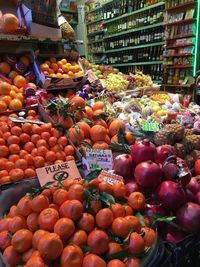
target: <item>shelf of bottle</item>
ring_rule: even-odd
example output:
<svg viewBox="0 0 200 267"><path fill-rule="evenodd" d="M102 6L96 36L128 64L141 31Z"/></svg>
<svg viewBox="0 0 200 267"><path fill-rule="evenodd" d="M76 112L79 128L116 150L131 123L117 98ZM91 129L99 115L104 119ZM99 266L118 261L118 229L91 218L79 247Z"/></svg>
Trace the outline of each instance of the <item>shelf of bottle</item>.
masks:
<svg viewBox="0 0 200 267"><path fill-rule="evenodd" d="M147 65L159 65L160 63L160 65L164 62L162 61L148 61L146 62L134 62L130 63L116 64L110 64L111 66L116 67L123 67L132 66Z"/></svg>
<svg viewBox="0 0 200 267"><path fill-rule="evenodd" d="M167 23L165 23L165 26L171 26L183 24L189 24L194 22L195 21L194 17L193 19L188 19L175 21Z"/></svg>
<svg viewBox="0 0 200 267"><path fill-rule="evenodd" d="M104 39L107 39L116 37L132 33L137 32L143 30L154 28L161 26L164 26L164 23L162 22L158 23L152 25L149 25L141 27L128 30L120 32L115 34L109 35L104 37Z"/></svg>
<svg viewBox="0 0 200 267"><path fill-rule="evenodd" d="M174 87L185 88L189 88L192 86L190 85L180 85L166 84L162 84L162 86L167 87Z"/></svg>
<svg viewBox="0 0 200 267"><path fill-rule="evenodd" d="M193 1L189 1L191 2L184 3L171 7L164 9L167 11L176 11L177 9L190 7L191 6L195 4L195 2Z"/></svg>
<svg viewBox="0 0 200 267"><path fill-rule="evenodd" d="M176 54L164 56L168 58L171 57L185 57L194 55L191 53L185 53L183 54Z"/></svg>
<svg viewBox="0 0 200 267"><path fill-rule="evenodd" d="M104 24L108 24L119 20L122 19L132 16L139 13L144 12L153 8L158 7L165 5L165 2L160 2L155 4L154 4L135 11L119 16L115 17L116 18L109 19L104 22Z"/></svg>
<svg viewBox="0 0 200 267"><path fill-rule="evenodd" d="M182 34L184 35L180 35L172 38L166 38L166 41L171 41L179 39L188 38L196 36L193 34Z"/></svg>
<svg viewBox="0 0 200 267"><path fill-rule="evenodd" d="M106 55L108 53L113 53L122 51L133 50L141 48L156 46L161 46L165 44L165 42L156 42L154 43L144 44L135 46L131 46L115 49L107 50L105 51Z"/></svg>
<svg viewBox="0 0 200 267"><path fill-rule="evenodd" d="M86 11L86 15L89 15L87 14L92 13L99 10L103 8L102 4L101 6L99 6L95 8L94 9L87 12Z"/></svg>
<svg viewBox="0 0 200 267"><path fill-rule="evenodd" d="M85 24L88 26L94 24L103 20L103 18L100 18L93 21L91 21Z"/></svg>
<svg viewBox="0 0 200 267"><path fill-rule="evenodd" d="M104 30L97 30L99 31L95 31L88 34L88 37L98 34L104 33Z"/></svg>
<svg viewBox="0 0 200 267"><path fill-rule="evenodd" d="M194 46L195 45L191 43L189 44L180 44L168 46L166 46L166 49L172 49L184 47L190 46Z"/></svg>
<svg viewBox="0 0 200 267"><path fill-rule="evenodd" d="M62 7L60 9L61 13L74 14L75 14L79 11L73 9Z"/></svg>
<svg viewBox="0 0 200 267"><path fill-rule="evenodd" d="M172 65L168 66L164 65L161 67L164 69L189 69L193 67L190 65Z"/></svg>
<svg viewBox="0 0 200 267"><path fill-rule="evenodd" d="M92 45L91 44L104 42L104 39L98 39L100 40L93 41L88 43L88 45Z"/></svg>

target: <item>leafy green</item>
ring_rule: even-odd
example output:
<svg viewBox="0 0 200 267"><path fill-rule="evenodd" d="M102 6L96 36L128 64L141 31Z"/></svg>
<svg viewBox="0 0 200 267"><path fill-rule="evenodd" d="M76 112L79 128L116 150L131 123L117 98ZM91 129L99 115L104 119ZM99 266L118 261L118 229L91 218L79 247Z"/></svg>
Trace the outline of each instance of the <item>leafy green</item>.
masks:
<svg viewBox="0 0 200 267"><path fill-rule="evenodd" d="M98 177L102 170L103 169L98 168L92 171L87 175L85 176L84 181L88 182Z"/></svg>
<svg viewBox="0 0 200 267"><path fill-rule="evenodd" d="M126 144L121 143L121 144L117 142L114 142L110 144L111 149L115 152L120 152L128 154L132 153L131 152L130 146Z"/></svg>
<svg viewBox="0 0 200 267"><path fill-rule="evenodd" d="M127 139L126 138L124 133L121 127L118 131L117 135L118 141L118 143L123 144L129 145L127 144L129 144Z"/></svg>
<svg viewBox="0 0 200 267"><path fill-rule="evenodd" d="M146 226L145 223L143 215L139 212L138 211L135 215L139 220L142 227L145 227Z"/></svg>
<svg viewBox="0 0 200 267"><path fill-rule="evenodd" d="M116 202L115 201L115 200L113 196L105 192L101 192L99 193L100 197L100 200L102 203L103 204L107 207L109 207Z"/></svg>

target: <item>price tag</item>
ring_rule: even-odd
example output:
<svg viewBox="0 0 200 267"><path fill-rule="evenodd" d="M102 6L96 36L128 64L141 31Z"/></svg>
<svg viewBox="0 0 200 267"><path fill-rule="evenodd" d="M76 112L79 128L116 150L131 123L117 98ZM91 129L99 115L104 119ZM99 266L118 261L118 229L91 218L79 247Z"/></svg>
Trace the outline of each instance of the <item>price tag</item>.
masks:
<svg viewBox="0 0 200 267"><path fill-rule="evenodd" d="M142 130L145 131L151 131L155 132L159 131L160 127L159 129L159 124L157 123L144 123L142 126Z"/></svg>
<svg viewBox="0 0 200 267"><path fill-rule="evenodd" d="M90 170L97 169L95 168L100 168L104 170L111 170L113 165L113 161L112 152L111 150L105 150L91 149L87 149L86 152L86 158L90 168Z"/></svg>
<svg viewBox="0 0 200 267"><path fill-rule="evenodd" d="M10 118L8 119L14 122L24 123L28 122L34 124L44 124L46 123L38 120L33 120L21 118L8 117Z"/></svg>
<svg viewBox="0 0 200 267"><path fill-rule="evenodd" d="M107 182L107 183L112 185L117 183L124 184L123 179L123 177L115 174L104 171L102 171L98 177L98 179L101 183L103 181Z"/></svg>
<svg viewBox="0 0 200 267"><path fill-rule="evenodd" d="M63 163L57 164L52 165L36 169L36 172L41 186L45 185L48 182L61 180L62 181L67 179L68 178L72 178L78 181L79 181L83 178L81 176L74 160L70 161L64 162Z"/></svg>
<svg viewBox="0 0 200 267"><path fill-rule="evenodd" d="M88 70L86 74L88 75L88 81L91 83L97 80L98 80L97 76L93 74L94 73L90 70Z"/></svg>

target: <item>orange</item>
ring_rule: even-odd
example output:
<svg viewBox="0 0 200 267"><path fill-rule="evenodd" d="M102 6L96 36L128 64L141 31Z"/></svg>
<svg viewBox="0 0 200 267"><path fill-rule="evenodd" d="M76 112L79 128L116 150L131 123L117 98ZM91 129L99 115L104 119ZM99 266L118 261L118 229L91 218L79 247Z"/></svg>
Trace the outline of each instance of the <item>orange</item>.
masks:
<svg viewBox="0 0 200 267"><path fill-rule="evenodd" d="M17 93L16 91L12 90L11 90L9 94L9 97L10 95L11 99L14 99L16 97ZM9 102L9 104L10 104L10 103Z"/></svg>
<svg viewBox="0 0 200 267"><path fill-rule="evenodd" d="M19 145L15 144L11 144L10 146L9 144L9 152L12 154L19 154L20 150L20 149Z"/></svg>
<svg viewBox="0 0 200 267"><path fill-rule="evenodd" d="M65 146L64 151L66 155L66 156L73 155L74 155L74 151L75 151L74 147L70 145L66 145L68 146Z"/></svg>
<svg viewBox="0 0 200 267"><path fill-rule="evenodd" d="M35 266L40 267L45 267L47 266L44 261L40 255L38 251L34 251L29 259L26 264L26 267L31 267Z"/></svg>
<svg viewBox="0 0 200 267"><path fill-rule="evenodd" d="M78 246L85 245L87 244L87 235L85 231L81 230L77 230L72 236L70 240L72 244L74 244Z"/></svg>
<svg viewBox="0 0 200 267"><path fill-rule="evenodd" d="M12 247L14 246L10 246L6 248L3 253L3 257L5 260L9 265L9 266L14 267L18 265L19 263L20 265L21 259L21 255L15 251L16 250Z"/></svg>
<svg viewBox="0 0 200 267"><path fill-rule="evenodd" d="M16 205L12 205L7 216L10 218L11 218L17 215L18 214L17 210L17 206Z"/></svg>
<svg viewBox="0 0 200 267"><path fill-rule="evenodd" d="M20 158L19 155L13 154L11 155L10 155L8 159L10 159L8 160L14 163Z"/></svg>
<svg viewBox="0 0 200 267"><path fill-rule="evenodd" d="M11 101L9 105L9 108L12 110L21 110L22 108L22 102L18 99L15 99L11 100Z"/></svg>
<svg viewBox="0 0 200 267"><path fill-rule="evenodd" d="M75 128L69 128L68 133L69 140L74 144L78 144L77 145L81 144L81 143L84 139L84 133L82 129L81 131L81 129L77 132Z"/></svg>
<svg viewBox="0 0 200 267"><path fill-rule="evenodd" d="M39 136L42 132L42 131L41 127L36 124L33 124L32 127L32 133L35 134L39 134Z"/></svg>
<svg viewBox="0 0 200 267"><path fill-rule="evenodd" d="M62 133L56 129L55 128L51 128L51 132L52 136L53 136L57 138L61 137L62 135Z"/></svg>
<svg viewBox="0 0 200 267"><path fill-rule="evenodd" d="M29 66L31 62L30 63L30 58L26 56L21 56L20 58L20 62L27 67Z"/></svg>
<svg viewBox="0 0 200 267"><path fill-rule="evenodd" d="M30 248L30 249L22 254L22 260L23 262L27 262L31 257L32 255L35 251L35 249L34 248Z"/></svg>
<svg viewBox="0 0 200 267"><path fill-rule="evenodd" d="M124 184L116 183L118 184L115 184L112 186L113 192L114 197L119 198L117 197L124 198L126 195L126 189Z"/></svg>
<svg viewBox="0 0 200 267"><path fill-rule="evenodd" d="M31 202L29 198L25 196L26 197L21 198L17 205L17 210L19 215L20 214L22 216L28 216L32 211L30 205Z"/></svg>
<svg viewBox="0 0 200 267"><path fill-rule="evenodd" d="M39 149L35 148L31 151L31 155L34 157L38 156L38 150Z"/></svg>
<svg viewBox="0 0 200 267"><path fill-rule="evenodd" d="M82 217L78 220L77 224L78 228L87 232L91 232L93 229L95 225L95 222L94 218L91 214L87 213L83 213Z"/></svg>
<svg viewBox="0 0 200 267"><path fill-rule="evenodd" d="M126 267L124 263L120 260L116 259L112 259L114 260L109 261L107 265L107 267Z"/></svg>
<svg viewBox="0 0 200 267"><path fill-rule="evenodd" d="M13 235L11 243L15 251L19 253L22 253L26 251L31 248L32 242L32 232L26 229L22 229L18 231Z"/></svg>
<svg viewBox="0 0 200 267"><path fill-rule="evenodd" d="M107 130L102 126L100 125L96 125L92 127L90 131L90 133L92 141L96 142L99 141L104 141L106 137L107 133Z"/></svg>
<svg viewBox="0 0 200 267"><path fill-rule="evenodd" d="M195 161L194 170L195 168L195 173L198 175L200 175L200 159L198 159Z"/></svg>
<svg viewBox="0 0 200 267"><path fill-rule="evenodd" d="M20 136L20 140L22 143L26 143L30 141L30 136L26 133L22 133Z"/></svg>
<svg viewBox="0 0 200 267"><path fill-rule="evenodd" d="M39 228L38 219L39 216L38 213L33 212L29 214L26 221L28 229L32 232L34 232Z"/></svg>
<svg viewBox="0 0 200 267"><path fill-rule="evenodd" d="M95 119L95 125L100 125L107 129L108 127L107 122L106 124L105 120L101 119L97 119L96 121Z"/></svg>
<svg viewBox="0 0 200 267"><path fill-rule="evenodd" d="M32 116L35 117L37 115L36 111L31 109L31 111L30 109L27 113L28 116ZM37 89L37 88L38 87L34 88ZM30 83L29 82L29 84L30 84Z"/></svg>
<svg viewBox="0 0 200 267"><path fill-rule="evenodd" d="M112 223L114 218L113 215L112 211L108 208L103 208L105 209L101 209L96 215L96 223L99 228L106 229L110 227Z"/></svg>
<svg viewBox="0 0 200 267"><path fill-rule="evenodd" d="M74 184L72 185L71 185L68 191L68 199L71 200L78 200L82 202L84 199L84 189L82 185L78 184Z"/></svg>
<svg viewBox="0 0 200 267"><path fill-rule="evenodd" d="M108 250L107 255L109 256L116 253L120 252L122 249L120 244L113 242L109 242L108 246Z"/></svg>
<svg viewBox="0 0 200 267"><path fill-rule="evenodd" d="M23 170L27 169L28 165L26 160L24 159L20 159L15 162L15 167Z"/></svg>
<svg viewBox="0 0 200 267"><path fill-rule="evenodd" d="M36 156L35 158L34 156L34 166L37 168L43 167L45 163L45 162L44 158L40 156Z"/></svg>
<svg viewBox="0 0 200 267"><path fill-rule="evenodd" d="M22 93L17 93L15 97L15 99L19 99L23 104L24 98L24 97Z"/></svg>
<svg viewBox="0 0 200 267"><path fill-rule="evenodd" d="M143 238L145 243L145 246L151 246L155 243L156 239L156 233L153 229L146 227L142 227L141 230L141 232L145 232L143 233L145 234Z"/></svg>
<svg viewBox="0 0 200 267"><path fill-rule="evenodd" d="M0 148L0 157L6 157L8 155L9 151L8 147L4 145L1 145Z"/></svg>
<svg viewBox="0 0 200 267"><path fill-rule="evenodd" d="M84 257L82 267L105 267L107 266L105 261L101 258L98 256L94 254L90 253L91 254L88 254Z"/></svg>
<svg viewBox="0 0 200 267"><path fill-rule="evenodd" d="M66 156L64 152L62 151L58 152L56 152L56 156L57 160L56 161L64 162L66 158Z"/></svg>
<svg viewBox="0 0 200 267"><path fill-rule="evenodd" d="M49 69L49 65L45 63L41 64L40 67L41 71L48 71Z"/></svg>
<svg viewBox="0 0 200 267"><path fill-rule="evenodd" d="M5 140L2 138L0 138L0 145L5 145Z"/></svg>
<svg viewBox="0 0 200 267"><path fill-rule="evenodd" d="M62 63L61 59L60 61L57 61L57 64L59 68L62 68L63 63Z"/></svg>
<svg viewBox="0 0 200 267"><path fill-rule="evenodd" d="M77 200L66 200L60 207L59 212L61 217L67 217L73 220L79 220L83 213L83 206L81 202Z"/></svg>
<svg viewBox="0 0 200 267"><path fill-rule="evenodd" d="M4 74L9 74L11 70L11 68L9 64L5 62L0 62L0 72Z"/></svg>
<svg viewBox="0 0 200 267"><path fill-rule="evenodd" d="M65 190L61 188L57 189L53 194L53 202L58 205L60 206L63 203L68 199L68 192Z"/></svg>
<svg viewBox="0 0 200 267"><path fill-rule="evenodd" d="M128 216L133 215L133 210L129 205L125 205L124 207L125 211L125 215Z"/></svg>
<svg viewBox="0 0 200 267"><path fill-rule="evenodd" d="M58 65L55 63L51 63L50 65L51 69L55 72L58 70Z"/></svg>
<svg viewBox="0 0 200 267"><path fill-rule="evenodd" d="M5 95L4 97L3 95L2 101L4 101L8 107L12 99L9 95Z"/></svg>
<svg viewBox="0 0 200 267"><path fill-rule="evenodd" d="M26 123L22 124L22 128L21 126L23 132L29 134L32 132L32 124L30 123Z"/></svg>
<svg viewBox="0 0 200 267"><path fill-rule="evenodd" d="M60 219L56 222L56 223L54 227L54 232L60 236L60 237L63 241L67 241L74 232L75 231L75 227L74 223L71 219L67 218L62 218Z"/></svg>
<svg viewBox="0 0 200 267"><path fill-rule="evenodd" d="M6 217L0 220L0 233L2 231L9 230L9 224L11 220L12 219Z"/></svg>
<svg viewBox="0 0 200 267"><path fill-rule="evenodd" d="M45 132L45 131L41 133L41 138L44 140L48 141L51 136L49 132Z"/></svg>
<svg viewBox="0 0 200 267"><path fill-rule="evenodd" d="M129 144L129 145L133 145L134 144L136 139L134 135L130 132L125 132L125 136Z"/></svg>
<svg viewBox="0 0 200 267"><path fill-rule="evenodd" d="M85 109L87 117L89 120L92 120L93 116L93 111L91 107L87 106L86 105Z"/></svg>
<svg viewBox="0 0 200 267"><path fill-rule="evenodd" d="M112 232L116 235L121 237L126 238L129 233L131 229L131 225L132 226L130 222L123 217L118 217L116 218L115 218L112 224Z"/></svg>
<svg viewBox="0 0 200 267"><path fill-rule="evenodd" d="M34 249L38 249L39 240L43 237L42 236L46 235L48 232L44 230L40 229L40 230L35 231L33 235L32 241L32 245Z"/></svg>
<svg viewBox="0 0 200 267"><path fill-rule="evenodd" d="M14 169L13 169L9 172L10 178L12 181L19 181L23 179L24 178L24 174L23 170L22 170L18 168Z"/></svg>
<svg viewBox="0 0 200 267"><path fill-rule="evenodd" d="M37 142L41 139L40 135L37 134L33 134L31 137L31 141L32 143L37 144Z"/></svg>
<svg viewBox="0 0 200 267"><path fill-rule="evenodd" d="M126 262L126 267L140 267L141 262L140 261L138 258L129 258Z"/></svg>
<svg viewBox="0 0 200 267"><path fill-rule="evenodd" d="M54 162L56 160L56 156L55 152L51 151L48 151L45 156L46 161L50 162Z"/></svg>
<svg viewBox="0 0 200 267"><path fill-rule="evenodd" d="M3 176L8 176L9 174L7 170L1 170L0 173L0 178L5 177Z"/></svg>
<svg viewBox="0 0 200 267"><path fill-rule="evenodd" d="M57 143L57 138L53 136L51 136L48 141L49 146L52 147L56 145Z"/></svg>
<svg viewBox="0 0 200 267"><path fill-rule="evenodd" d="M87 245L91 248L91 252L96 254L100 255L106 252L107 252L108 248L109 240L108 236L104 231L95 229L96 230L91 231L89 235L88 236Z"/></svg>
<svg viewBox="0 0 200 267"><path fill-rule="evenodd" d="M38 221L41 229L49 231L53 231L55 223L58 221L59 217L59 216L58 212L54 209L50 208L45 208L47 209L42 210L39 216L39 217Z"/></svg>
<svg viewBox="0 0 200 267"><path fill-rule="evenodd" d="M74 107L75 109L80 108L84 109L86 105L86 103L84 99L78 96L75 96L69 101L74 104Z"/></svg>
<svg viewBox="0 0 200 267"><path fill-rule="evenodd" d="M114 203L111 205L111 209L113 213L114 218L120 217L124 217L126 214L125 207L118 203Z"/></svg>
<svg viewBox="0 0 200 267"><path fill-rule="evenodd" d="M11 133L14 135L20 136L21 132L22 134L22 130L19 126L15 126L11 128Z"/></svg>
<svg viewBox="0 0 200 267"><path fill-rule="evenodd" d="M97 149L104 150L109 149L109 146L106 142L102 141L97 141L99 142L95 142L92 147L93 149Z"/></svg>
<svg viewBox="0 0 200 267"><path fill-rule="evenodd" d="M40 238L38 246L38 250L41 256L46 259L49 260L56 260L61 254L63 250L63 244L59 236L55 233L50 233L46 234Z"/></svg>
<svg viewBox="0 0 200 267"><path fill-rule="evenodd" d="M63 147L67 145L68 141L66 137L64 136L60 136L62 137L58 138L58 144L62 145Z"/></svg>
<svg viewBox="0 0 200 267"><path fill-rule="evenodd" d="M145 204L145 198L143 194L139 192L134 192L130 194L128 198L128 204L135 210L139 211L143 209Z"/></svg>
<svg viewBox="0 0 200 267"><path fill-rule="evenodd" d="M24 84L28 84L27 83L26 79L22 76L21 75L17 75L14 79L13 81L14 85L18 88L20 88L26 85Z"/></svg>
<svg viewBox="0 0 200 267"><path fill-rule="evenodd" d="M36 146L37 148L41 146L43 146L47 147L47 141L43 139L41 139L37 141Z"/></svg>
<svg viewBox="0 0 200 267"><path fill-rule="evenodd" d="M49 204L49 201L47 197L43 195L38 195L36 196L31 200L30 205L31 208L34 212L39 213L43 210L47 208L48 208Z"/></svg>
<svg viewBox="0 0 200 267"><path fill-rule="evenodd" d="M67 245L64 249L61 256L61 267L80 267L82 266L83 258L83 253L80 247L79 247L75 245Z"/></svg>
<svg viewBox="0 0 200 267"><path fill-rule="evenodd" d="M144 252L145 244L144 239L137 233L135 232L130 235L130 237L128 247L129 252L134 254L138 254Z"/></svg>
<svg viewBox="0 0 200 267"><path fill-rule="evenodd" d="M99 183L99 191L101 192L105 192L109 194L112 194L113 190L112 192L112 186L106 182L103 181Z"/></svg>
<svg viewBox="0 0 200 267"><path fill-rule="evenodd" d="M10 238L9 233L6 229L5 231L0 232L0 250L3 251L9 246L11 245L11 236Z"/></svg>
<svg viewBox="0 0 200 267"><path fill-rule="evenodd" d="M24 146L24 150L25 150L30 153L32 152L32 151L35 147L33 143L31 142L27 142Z"/></svg>
<svg viewBox="0 0 200 267"><path fill-rule="evenodd" d="M42 145L43 146L38 147L37 151L37 155L40 156L45 157L45 156L48 151L47 147Z"/></svg>
<svg viewBox="0 0 200 267"><path fill-rule="evenodd" d="M50 57L50 59L49 59L51 63L56 63L57 61L58 60L54 57Z"/></svg>
<svg viewBox="0 0 200 267"><path fill-rule="evenodd" d="M54 146L51 148L51 152L52 151L55 153L63 150L63 146L58 144Z"/></svg>
<svg viewBox="0 0 200 267"><path fill-rule="evenodd" d="M125 132L125 124L120 120L116 119L112 121L109 127L109 132L111 136L113 136L117 134L119 130L120 129L124 130L122 131Z"/></svg>
<svg viewBox="0 0 200 267"><path fill-rule="evenodd" d="M99 101L95 102L92 108L93 108L93 111L100 110L102 110L104 107L104 102L102 101Z"/></svg>
<svg viewBox="0 0 200 267"><path fill-rule="evenodd" d="M5 101L1 100L0 101L0 112L3 112L7 110L7 105Z"/></svg>
<svg viewBox="0 0 200 267"><path fill-rule="evenodd" d="M69 178L65 180L64 179L63 184L66 189L69 189L71 185L78 183L77 182L77 181L71 178Z"/></svg>

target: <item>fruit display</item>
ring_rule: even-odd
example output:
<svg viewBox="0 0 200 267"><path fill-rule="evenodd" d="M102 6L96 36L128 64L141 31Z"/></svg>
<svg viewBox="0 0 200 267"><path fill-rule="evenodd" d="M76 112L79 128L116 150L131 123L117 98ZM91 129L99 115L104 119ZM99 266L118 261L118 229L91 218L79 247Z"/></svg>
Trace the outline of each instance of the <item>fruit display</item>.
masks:
<svg viewBox="0 0 200 267"><path fill-rule="evenodd" d="M7 214L0 222L0 249L2 252L4 260L12 267L22 265L27 267L32 266L56 266L65 267L69 266L84 267L114 267L119 266L123 267L138 266L145 260L148 255L154 248L157 238L156 231L149 226L148 221L146 223L140 213L145 205L145 199L143 194L139 192L135 192L126 197L126 189L124 184L115 184L111 185L104 182L99 182L97 178L89 181L85 180L78 182L70 178L62 182L36 190L35 194L31 192L20 199L16 205L11 206ZM123 201L123 205L118 201L119 197Z"/></svg>
<svg viewBox="0 0 200 267"><path fill-rule="evenodd" d="M130 73L129 75L133 78L135 79L135 83L136 87L140 87L151 86L153 85L153 80L152 82L151 76L143 74L143 72L139 71L138 71L134 74Z"/></svg>
<svg viewBox="0 0 200 267"><path fill-rule="evenodd" d="M6 13L2 15L1 14L0 21L0 30L4 33L13 33L18 29L19 25L19 21L18 19L14 14L10 13Z"/></svg>
<svg viewBox="0 0 200 267"><path fill-rule="evenodd" d="M147 140L135 142L135 143L130 150L130 154L119 155L114 160L113 170L119 175L124 177L128 193L132 193L136 191L142 192L148 200L144 213L145 214L152 219L154 213L164 216L172 216L171 220L180 226L175 232L178 230L183 240L186 233L198 233L200 230L199 218L200 220L200 212L199 195L200 189L198 176L192 178L192 175L185 161L179 157L177 157L172 147L167 145L161 145L157 147L154 144ZM167 239L168 231L168 227L164 228L158 226L159 231L164 238ZM184 129L178 128L175 136L179 139L179 135L184 134ZM199 160L197 160L195 164L195 168L198 175L199 169ZM162 220L163 223L166 220Z"/></svg>
<svg viewBox="0 0 200 267"><path fill-rule="evenodd" d="M25 54L20 56L7 55L2 57L0 61L0 74L1 78L0 87L0 112L4 112L8 110L21 110L23 106L25 98L32 97L32 102L34 105L37 101L35 96L37 87L34 83L36 78L32 66L32 60L30 56Z"/></svg>
<svg viewBox="0 0 200 267"><path fill-rule="evenodd" d="M14 123L4 117L0 117L0 184L3 184L28 178L35 177L36 175L35 169L41 167L63 162L67 160L74 160L74 148L70 145L69 145L67 137L54 128L50 123L46 123L39 125L27 122L23 123ZM33 110L29 110L27 119L34 119L37 113Z"/></svg>
<svg viewBox="0 0 200 267"><path fill-rule="evenodd" d="M84 73L81 67L77 62L73 62L68 59L62 58L64 59L56 59L55 57L51 57L40 64L40 68L42 72L43 72L45 76L60 78L69 78L83 76Z"/></svg>
<svg viewBox="0 0 200 267"><path fill-rule="evenodd" d="M126 91L129 85L129 83L128 81L123 74L119 73L118 74L110 73L107 77L103 82L103 86L109 90L110 91L112 91L118 93L125 91Z"/></svg>
<svg viewBox="0 0 200 267"><path fill-rule="evenodd" d="M92 65L91 67L92 71L99 79L103 79L106 78L109 73L117 74L119 71L118 69L114 68L111 66L96 65Z"/></svg>

